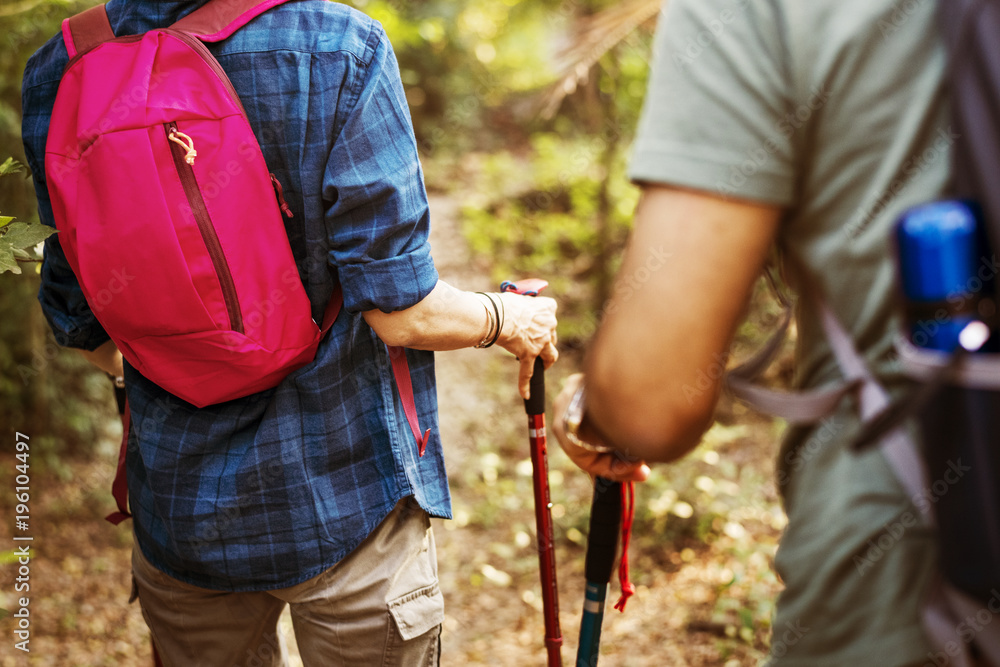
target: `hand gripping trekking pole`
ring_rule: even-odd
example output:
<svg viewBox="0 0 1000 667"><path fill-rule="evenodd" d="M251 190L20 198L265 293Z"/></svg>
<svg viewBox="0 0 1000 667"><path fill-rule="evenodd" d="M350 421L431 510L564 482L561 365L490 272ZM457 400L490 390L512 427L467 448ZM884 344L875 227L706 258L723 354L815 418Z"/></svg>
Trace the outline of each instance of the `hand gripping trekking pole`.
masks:
<svg viewBox="0 0 1000 667"><path fill-rule="evenodd" d="M561 666L561 652L562 638L559 623L558 596L550 492L548 480L545 421L545 396L544 363L541 357L536 357L530 385L530 398L524 401L528 417L532 466L536 524L545 629L545 640L549 667ZM514 283L506 280L501 286L501 291L535 296L548 285L545 280L529 279Z"/></svg>
<svg viewBox="0 0 1000 667"><path fill-rule="evenodd" d="M577 667L596 667L599 654L600 635L608 586L614 569L621 522L622 484L598 476L595 482L590 521L585 566L586 586L576 663Z"/></svg>

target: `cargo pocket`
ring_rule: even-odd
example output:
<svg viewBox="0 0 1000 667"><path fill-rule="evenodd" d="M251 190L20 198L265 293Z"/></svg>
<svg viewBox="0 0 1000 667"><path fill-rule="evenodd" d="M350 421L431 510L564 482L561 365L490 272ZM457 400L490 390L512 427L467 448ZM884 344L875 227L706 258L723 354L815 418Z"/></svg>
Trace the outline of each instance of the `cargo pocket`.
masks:
<svg viewBox="0 0 1000 667"><path fill-rule="evenodd" d="M437 665L439 656L439 639L440 627L444 620L444 601L438 583L432 584L399 597L389 602L388 609L393 621L390 625L383 662L386 667L393 665L406 666Z"/></svg>
<svg viewBox="0 0 1000 667"><path fill-rule="evenodd" d="M394 620L399 634L404 641L408 641L424 634L444 621L444 605L443 596L437 583L410 593L394 600L389 603L389 610Z"/></svg>

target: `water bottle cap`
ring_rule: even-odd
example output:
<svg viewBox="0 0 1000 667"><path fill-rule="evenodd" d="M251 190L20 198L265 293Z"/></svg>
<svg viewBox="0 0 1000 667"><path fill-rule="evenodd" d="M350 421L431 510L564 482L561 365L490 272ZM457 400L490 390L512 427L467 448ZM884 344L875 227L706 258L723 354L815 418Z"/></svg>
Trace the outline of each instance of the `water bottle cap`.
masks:
<svg viewBox="0 0 1000 667"><path fill-rule="evenodd" d="M921 206L903 213L897 228L901 275L904 292L909 299L916 301L938 301L952 295L970 292L970 280L976 276L981 250L977 219L974 212L968 204L958 201L942 201Z"/></svg>

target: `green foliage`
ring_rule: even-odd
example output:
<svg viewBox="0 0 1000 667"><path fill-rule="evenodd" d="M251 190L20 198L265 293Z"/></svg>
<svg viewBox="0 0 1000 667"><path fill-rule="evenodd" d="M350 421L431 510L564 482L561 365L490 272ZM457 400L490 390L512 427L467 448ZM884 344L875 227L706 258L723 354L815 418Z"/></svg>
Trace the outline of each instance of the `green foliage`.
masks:
<svg viewBox="0 0 1000 667"><path fill-rule="evenodd" d="M585 342L593 332L611 287L638 199L638 190L629 183L626 173L628 155L642 103L649 44L638 38L606 53L584 89L571 96L547 127L536 130L516 147L494 151L482 158L464 200L464 230L474 252L490 263L495 278L529 275L543 277L552 282L552 293L560 299L560 338L571 345Z"/></svg>
<svg viewBox="0 0 1000 667"><path fill-rule="evenodd" d="M450 158L457 152L498 148L527 138L542 125L537 117L536 93L556 77L555 51L570 38L570 28L577 13L590 13L614 4L609 0L570 2L563 0L470 0L458 3L448 0L407 1L401 0L348 0L348 3L383 23L397 56L421 152L425 158Z"/></svg>
<svg viewBox="0 0 1000 667"><path fill-rule="evenodd" d="M96 3L95 0L12 0L0 6L0 155L11 155L16 160L25 161L21 139L21 88L23 72L28 59L35 51L60 30L61 20ZM29 221L34 218L35 196L30 181L14 178L0 180L0 210L21 220Z"/></svg>
<svg viewBox="0 0 1000 667"><path fill-rule="evenodd" d="M12 175L24 172L24 166L9 156L0 166L0 176Z"/></svg>
<svg viewBox="0 0 1000 667"><path fill-rule="evenodd" d="M626 177L627 156L644 95L650 44L648 29L637 29L610 50L597 39L597 47L607 51L561 104L551 104L554 83L564 70L558 52L573 42L575 21L617 4L603 0L583 2L504 0L436 1L413 3L385 0L354 0L353 4L382 22L396 51L430 188L449 190L463 205L464 230L474 252L494 280L531 275L548 279L561 302L561 338L571 344L587 340L608 295L638 196ZM551 106L559 111L552 118L543 117L542 110Z"/></svg>
<svg viewBox="0 0 1000 667"><path fill-rule="evenodd" d="M64 469L59 458L66 454L90 452L95 444L108 437L116 427L111 386L104 375L95 369L74 351L62 347L56 342L36 302L40 279L33 271L25 275L0 274L0 423L32 437L32 462L58 472Z"/></svg>
<svg viewBox="0 0 1000 667"><path fill-rule="evenodd" d="M464 230L476 254L495 280L528 275L547 278L561 302L561 337L569 343L586 341L607 298L638 195L625 176L627 156L644 95L650 49L649 27L633 28L623 40L608 42L588 32L587 64L570 93L552 87L567 70L560 53L577 41L576 23L621 4L608 0L490 0L406 2L402 0L348 0L350 4L381 22L396 52L429 188L450 191L463 203ZM542 110L551 106L558 110L554 117L543 117Z"/></svg>
<svg viewBox="0 0 1000 667"><path fill-rule="evenodd" d="M110 384L75 352L58 346L36 303L39 283L36 269L17 276L26 261L39 258L33 248L54 230L38 223L34 190L25 170L20 133L22 75L29 56L60 31L61 20L97 2L93 0L15 0L0 7L0 151L13 157L0 164L0 209L4 214L0 228L0 359L0 423L32 436L32 464L60 473L68 470L59 457L76 452L87 453L116 426Z"/></svg>
<svg viewBox="0 0 1000 667"><path fill-rule="evenodd" d="M40 262L40 255L35 251L30 253L29 249L33 249L57 231L39 223L30 224L21 222L13 223L14 216L6 216L0 215L0 273L8 271L15 274L21 274L20 262ZM0 177L24 172L24 166L9 157L0 166Z"/></svg>
<svg viewBox="0 0 1000 667"><path fill-rule="evenodd" d="M24 558L25 554L18 549L12 549L10 550L0 552L0 566L3 566L17 563L20 558ZM38 555L34 548L29 548L27 555L28 558L34 558Z"/></svg>
<svg viewBox="0 0 1000 667"><path fill-rule="evenodd" d="M607 272L614 272L629 229L639 192L625 178L626 147L614 146L609 165L602 164L608 146L599 138L585 136L564 138L552 132L533 135L526 158L504 150L485 157L463 206L464 232L474 253L487 260L494 284L505 278L531 276L546 278L560 301L560 338L569 341L588 337L595 327L595 299L607 275L596 266L599 260L607 261Z"/></svg>

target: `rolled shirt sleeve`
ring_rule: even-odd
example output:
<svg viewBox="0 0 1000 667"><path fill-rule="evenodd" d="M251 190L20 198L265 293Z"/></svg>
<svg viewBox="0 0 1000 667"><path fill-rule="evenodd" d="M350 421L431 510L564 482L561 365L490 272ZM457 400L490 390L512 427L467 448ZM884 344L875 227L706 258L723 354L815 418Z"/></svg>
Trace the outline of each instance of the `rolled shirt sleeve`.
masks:
<svg viewBox="0 0 1000 667"><path fill-rule="evenodd" d="M379 30L373 56L364 76L359 76L349 93L358 97L332 149L324 177L324 200L330 203L326 211L326 224L330 247L328 260L337 270L343 291L345 308L352 313L375 309L389 312L407 308L421 301L436 286L438 275L430 255L428 205L414 134L395 56L383 32Z"/></svg>

